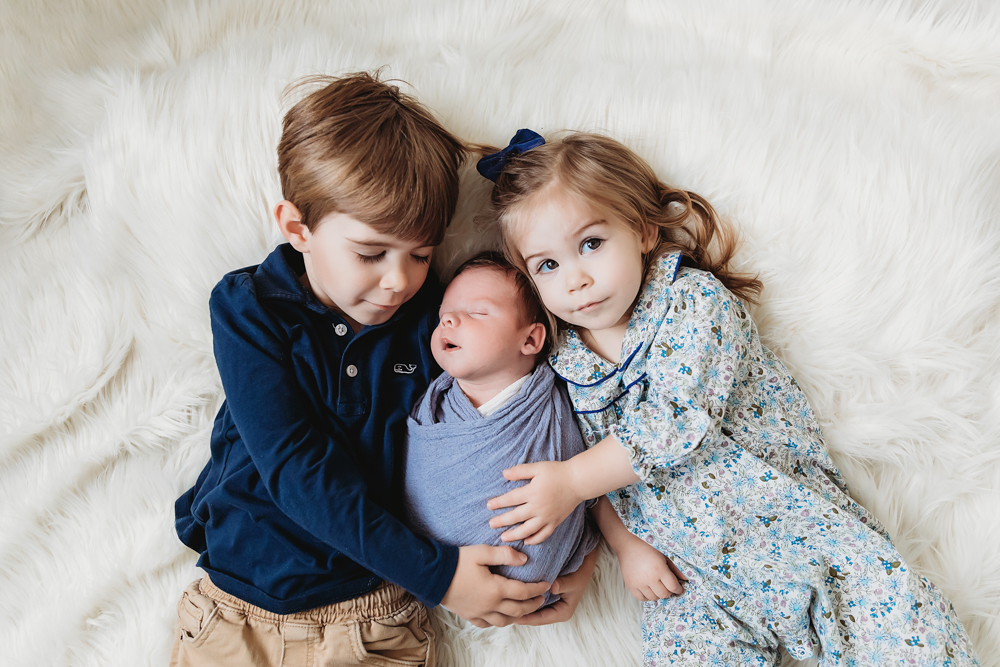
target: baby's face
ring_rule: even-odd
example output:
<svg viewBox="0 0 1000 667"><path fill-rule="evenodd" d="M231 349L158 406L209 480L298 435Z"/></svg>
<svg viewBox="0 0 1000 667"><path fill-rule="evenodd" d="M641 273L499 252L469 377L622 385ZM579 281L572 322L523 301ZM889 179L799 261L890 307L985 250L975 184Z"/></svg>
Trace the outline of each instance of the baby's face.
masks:
<svg viewBox="0 0 1000 667"><path fill-rule="evenodd" d="M431 343L433 356L440 366L457 380L484 381L516 364L525 364L521 347L532 325L524 323L519 294L515 285L503 272L495 269L481 267L465 270L451 282L446 291L439 311L440 321L432 336Z"/></svg>

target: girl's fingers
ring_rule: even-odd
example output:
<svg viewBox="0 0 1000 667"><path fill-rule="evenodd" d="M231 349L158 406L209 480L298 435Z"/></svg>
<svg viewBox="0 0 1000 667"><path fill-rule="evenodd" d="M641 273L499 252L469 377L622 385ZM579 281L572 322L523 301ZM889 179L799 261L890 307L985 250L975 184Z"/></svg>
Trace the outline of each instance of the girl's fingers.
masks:
<svg viewBox="0 0 1000 667"><path fill-rule="evenodd" d="M543 543L554 531L554 527L550 525L544 525L532 535L524 540L525 544L532 545Z"/></svg>
<svg viewBox="0 0 1000 667"><path fill-rule="evenodd" d="M523 540L535 534L539 529L541 522L537 519L531 519L501 534L501 540L505 542L510 542L518 540Z"/></svg>
<svg viewBox="0 0 1000 667"><path fill-rule="evenodd" d="M666 560L668 566L678 580L687 581L688 580L679 569L668 556Z"/></svg>
<svg viewBox="0 0 1000 667"><path fill-rule="evenodd" d="M487 509L494 510L520 505L525 502L521 489L526 488L522 486L508 492L498 497L490 499L487 503Z"/></svg>
<svg viewBox="0 0 1000 667"><path fill-rule="evenodd" d="M651 591L654 595L656 600L663 599L671 597L671 593L662 581L656 581L651 586Z"/></svg>
<svg viewBox="0 0 1000 667"><path fill-rule="evenodd" d="M531 519L531 515L520 509L514 509L498 516L492 517L489 522L490 528L501 528L518 524L527 519Z"/></svg>
<svg viewBox="0 0 1000 667"><path fill-rule="evenodd" d="M508 480L518 480L529 479L533 477L535 464L529 463L517 465L511 468L505 469L503 472L504 477Z"/></svg>

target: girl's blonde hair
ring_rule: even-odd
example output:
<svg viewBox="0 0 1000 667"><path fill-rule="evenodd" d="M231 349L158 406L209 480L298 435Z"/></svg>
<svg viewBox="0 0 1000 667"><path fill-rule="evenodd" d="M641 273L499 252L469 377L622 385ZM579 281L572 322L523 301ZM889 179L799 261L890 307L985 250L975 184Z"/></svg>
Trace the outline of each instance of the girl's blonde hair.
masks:
<svg viewBox="0 0 1000 667"><path fill-rule="evenodd" d="M572 133L563 138L509 157L492 191L491 202L499 224L504 253L520 270L527 271L523 260L514 246L514 230L521 224L526 202L551 184L557 183L612 220L621 220L633 231L642 236L648 222L658 228L659 244L644 257L644 270L648 270L654 259L666 252L681 251L687 259L687 264L711 272L734 294L745 301L755 302L763 285L757 277L736 273L729 266L738 246L738 236L719 217L708 201L693 192L672 188L660 181L647 163L624 145L610 138L590 133ZM485 152L495 152L488 147L479 146Z"/></svg>

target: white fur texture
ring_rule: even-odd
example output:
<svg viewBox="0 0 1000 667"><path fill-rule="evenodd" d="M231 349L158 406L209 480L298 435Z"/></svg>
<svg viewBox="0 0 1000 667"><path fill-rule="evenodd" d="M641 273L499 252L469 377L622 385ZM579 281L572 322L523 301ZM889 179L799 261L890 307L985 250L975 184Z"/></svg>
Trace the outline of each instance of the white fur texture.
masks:
<svg viewBox="0 0 1000 667"><path fill-rule="evenodd" d="M390 66L460 137L502 146L517 128L604 130L633 146L668 182L704 194L744 235L739 263L761 275L767 287L755 315L766 342L785 360L814 404L832 452L858 498L886 523L903 555L951 597L986 666L1000 666L1000 113L1000 7L991 2L806 0L536 2L317 0L82 0L46 3L12 0L0 4L0 599L0 665L164 665L169 654L176 599L196 573L193 554L179 543L172 529L172 504L207 461L210 424L222 398L211 349L207 304L210 288L229 269L259 262L280 239L269 211L280 198L275 157L285 86L302 75ZM624 592L614 560L603 554L594 582L571 623L543 628L476 629L441 611L441 665L637 665L639 606ZM483 242L471 219L483 204L488 185L467 167L459 216L437 263L445 270Z"/></svg>

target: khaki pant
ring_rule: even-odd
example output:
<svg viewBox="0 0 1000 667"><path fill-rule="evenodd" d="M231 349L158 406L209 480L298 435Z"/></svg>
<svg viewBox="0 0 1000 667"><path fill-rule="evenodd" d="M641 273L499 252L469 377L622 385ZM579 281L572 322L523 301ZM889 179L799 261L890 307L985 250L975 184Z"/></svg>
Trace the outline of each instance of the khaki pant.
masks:
<svg viewBox="0 0 1000 667"><path fill-rule="evenodd" d="M384 583L375 590L358 598L294 614L280 615L262 610L220 590L206 577L189 585L178 604L178 630L170 667L227 667L236 666L271 667L337 667L355 665L382 667L434 666L434 639L426 608L408 593L394 584Z"/></svg>

